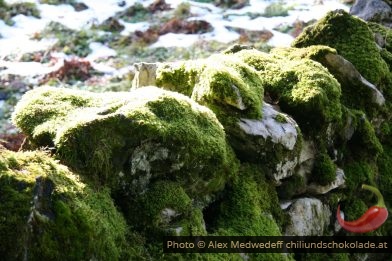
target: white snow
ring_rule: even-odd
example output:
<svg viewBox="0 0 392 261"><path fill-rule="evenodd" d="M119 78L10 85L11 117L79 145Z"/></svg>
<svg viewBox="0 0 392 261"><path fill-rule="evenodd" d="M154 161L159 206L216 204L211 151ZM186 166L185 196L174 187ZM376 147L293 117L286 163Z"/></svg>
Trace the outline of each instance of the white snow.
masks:
<svg viewBox="0 0 392 261"><path fill-rule="evenodd" d="M34 40L34 36L44 29L49 22L55 21L75 30L87 29L94 24L99 24L116 13L125 9L137 2L147 6L153 2L153 0L144 1L132 0L125 1L125 6L120 7L117 0L78 0L88 6L88 9L78 12L70 5L56 5L40 4L38 0L23 0L23 2L35 2L40 12L41 18L30 17L22 15L18 15L12 18L15 24L9 27L0 19L0 66L9 68L0 73L13 73L23 75L34 75L41 70L41 74L47 72L50 67L36 63L16 63L24 53L47 50L56 43L56 39L50 39ZM151 48L160 47L189 47L200 41L218 41L224 43L229 43L235 41L239 38L239 34L227 28L233 27L251 30L269 30L274 34L267 44L274 46L289 46L293 39L290 35L279 32L273 29L284 24L291 25L297 20L307 21L321 18L326 12L336 9L343 9L348 11L349 7L343 4L338 0L324 0L322 4L315 4L315 0L307 0L285 1L286 5L293 8L286 17L259 17L255 19L250 18L246 13L262 13L266 7L274 1L258 0L251 0L250 5L238 10L224 9L217 7L212 4L189 1L193 16L188 20L205 20L213 26L214 31L197 35L193 34L177 34L171 33L160 36L157 42L150 46ZM90 47L93 51L87 58L97 68L104 72L113 73L114 68L93 62L97 59L116 55L116 51L97 43L91 43ZM149 22L129 23L119 20L126 28L120 33L127 36L137 30L148 30ZM165 0L172 8L176 8L183 0ZM21 2L20 0L7 0L6 3L10 4ZM4 63L5 57L10 62Z"/></svg>
<svg viewBox="0 0 392 261"><path fill-rule="evenodd" d="M54 65L44 64L37 62L16 62L4 61L0 61L0 67L6 67L7 69L0 71L0 75L13 74L15 74L23 76L29 76L44 75L58 69L63 65L63 61L58 62Z"/></svg>
<svg viewBox="0 0 392 261"><path fill-rule="evenodd" d="M86 57L87 60L92 61L93 61L100 58L104 58L112 56L114 56L117 54L116 51L106 46L101 43L97 42L93 42L89 44L89 48L93 51Z"/></svg>

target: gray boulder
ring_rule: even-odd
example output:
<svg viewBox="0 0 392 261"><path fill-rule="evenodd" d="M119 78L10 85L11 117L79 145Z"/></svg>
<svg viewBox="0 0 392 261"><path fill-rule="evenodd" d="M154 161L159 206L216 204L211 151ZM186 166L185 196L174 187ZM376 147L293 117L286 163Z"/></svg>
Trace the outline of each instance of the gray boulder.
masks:
<svg viewBox="0 0 392 261"><path fill-rule="evenodd" d="M392 27L392 9L389 2L388 4L386 1L378 0L357 0L350 10L350 14L357 16L362 19L366 21L370 21L379 23L384 25L388 27Z"/></svg>

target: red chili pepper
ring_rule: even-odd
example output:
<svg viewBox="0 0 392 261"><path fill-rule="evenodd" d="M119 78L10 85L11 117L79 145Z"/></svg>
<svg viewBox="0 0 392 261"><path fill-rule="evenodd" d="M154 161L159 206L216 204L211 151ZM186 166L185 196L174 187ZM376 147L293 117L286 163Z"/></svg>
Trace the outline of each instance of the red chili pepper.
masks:
<svg viewBox="0 0 392 261"><path fill-rule="evenodd" d="M357 233L364 233L372 231L380 227L386 220L388 216L388 211L385 205L383 197L378 189L374 187L367 185L362 185L362 189L369 190L376 194L378 199L378 203L374 206L370 207L359 219L352 221L346 221L341 217L340 212L340 205L338 205L337 214L337 219L341 227L346 230L350 232Z"/></svg>

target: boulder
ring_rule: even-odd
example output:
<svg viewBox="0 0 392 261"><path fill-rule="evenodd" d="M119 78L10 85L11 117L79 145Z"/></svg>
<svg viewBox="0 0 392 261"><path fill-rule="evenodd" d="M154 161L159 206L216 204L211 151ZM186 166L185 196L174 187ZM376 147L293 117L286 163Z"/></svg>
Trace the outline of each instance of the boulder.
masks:
<svg viewBox="0 0 392 261"><path fill-rule="evenodd" d="M263 116L261 120L240 118L236 127L227 130L230 135L230 142L240 159L257 163L262 163L266 167L266 171L272 176L276 183L279 183L281 179L287 178L293 174L298 161L301 144L301 136L299 128L296 122L288 115L280 112L264 101L262 109Z"/></svg>
<svg viewBox="0 0 392 261"><path fill-rule="evenodd" d="M125 195L137 195L146 192L151 181L166 179L178 182L190 195L204 197L214 191L222 189L226 181L236 170L236 162L233 152L227 143L223 128L212 111L182 95L154 87L141 88L130 92L96 93L66 89L45 87L34 89L26 94L15 109L13 121L29 138L36 147L52 147L58 158L90 179L115 189L120 189Z"/></svg>
<svg viewBox="0 0 392 261"><path fill-rule="evenodd" d="M256 50L248 50L244 49L234 53L232 55L238 58L258 71L263 81L263 87L265 91L265 99L271 103L278 104L282 111L289 114L299 125L302 131L306 133L314 130L325 129L329 122L340 121L341 117L341 111L340 98L341 92L339 82L321 64L309 59L292 60L285 57L261 52Z"/></svg>
<svg viewBox="0 0 392 261"><path fill-rule="evenodd" d="M208 107L218 114L218 118L222 111L230 110L230 113L237 114L251 118L260 118L261 109L263 95L263 91L261 79L255 70L238 59L232 56L221 54L217 54L205 59L167 63L163 63L152 65L148 68L138 65L136 69L138 75L148 75L148 77L143 76L143 79L150 79L145 81L135 80L132 88L135 89L152 83L161 88L181 93L190 97L197 102Z"/></svg>
<svg viewBox="0 0 392 261"><path fill-rule="evenodd" d="M388 27L392 27L392 9L390 4L385 1L381 0L357 0L354 4L350 9L350 14L354 15L366 21L376 22L384 25Z"/></svg>
<svg viewBox="0 0 392 261"><path fill-rule="evenodd" d="M345 184L345 177L344 172L342 169L338 168L336 170L336 175L335 180L330 183L326 185L322 185L314 183L309 184L307 187L307 192L309 192L311 194L325 194L334 189L339 188L343 188Z"/></svg>
<svg viewBox="0 0 392 261"><path fill-rule="evenodd" d="M0 219L0 231L1 235L0 244L0 254L4 260L59 260L64 258L65 252L67 259L84 260L98 259L103 260L125 258L129 247L126 241L127 228L123 216L117 211L107 189L96 190L88 184L83 182L78 175L72 172L65 166L60 164L42 151L28 152L13 152L0 148L0 188L1 192Z"/></svg>
<svg viewBox="0 0 392 261"><path fill-rule="evenodd" d="M343 99L350 102L351 106L355 105L355 98L350 98L350 96L360 90L359 94L362 95L362 100L359 105L366 108L369 113L372 109L363 101L364 97L382 105L382 98L372 85L378 90L383 93L390 93L390 88L392 81L392 77L388 65L384 60L381 51L374 38L374 34L366 22L349 14L343 10L329 11L329 13L315 24L302 32L294 41L292 46L301 48L308 47L315 45L325 45L333 48L345 59L350 62L367 81L365 81L353 70L351 65L335 55L330 55L326 64L332 65L337 76L344 79L343 85L347 82L354 81L354 91L349 88L344 88L348 91L343 90ZM369 94L366 97L366 90ZM339 66L344 66L340 70Z"/></svg>
<svg viewBox="0 0 392 261"><path fill-rule="evenodd" d="M314 198L301 198L296 200L288 208L288 214L290 218L290 224L286 227L285 234L287 236L322 236L326 234L328 225L330 224L331 210L318 199Z"/></svg>

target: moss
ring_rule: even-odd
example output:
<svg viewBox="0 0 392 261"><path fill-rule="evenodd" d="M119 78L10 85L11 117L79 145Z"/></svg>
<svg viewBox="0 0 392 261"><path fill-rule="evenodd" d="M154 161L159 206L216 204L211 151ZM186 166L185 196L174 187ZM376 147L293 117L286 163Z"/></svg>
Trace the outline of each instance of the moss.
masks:
<svg viewBox="0 0 392 261"><path fill-rule="evenodd" d="M244 164L238 176L228 188L226 195L226 200L221 203L220 208L220 212L217 219L218 228L217 233L219 235L270 236L277 236L281 235L280 229L271 214L281 219L283 215L280 209L277 197L276 191L269 186L259 168L254 166Z"/></svg>
<svg viewBox="0 0 392 261"><path fill-rule="evenodd" d="M335 180L336 176L336 167L329 156L324 153L320 153L315 159L314 167L312 173L311 180L316 182L322 185L326 185L330 183Z"/></svg>
<svg viewBox="0 0 392 261"><path fill-rule="evenodd" d="M286 117L281 114L277 114L279 115L276 115L275 120L280 123L287 123L287 121Z"/></svg>
<svg viewBox="0 0 392 261"><path fill-rule="evenodd" d="M202 71L204 66L197 61L190 61L188 62L182 62L170 63L162 64L157 70L157 77L156 82L157 86L162 87L168 90L176 91L190 97L192 95L193 89L198 79L198 75Z"/></svg>
<svg viewBox="0 0 392 261"><path fill-rule="evenodd" d="M228 188L226 192L225 199L221 202L217 216L217 228L213 235L222 236L282 236L278 223L283 224L284 217L279 205L278 198L274 187L267 183L264 176L259 167L251 165L244 164L238 176ZM278 253L265 253L261 254L248 254L251 260L291 260L291 256Z"/></svg>
<svg viewBox="0 0 392 261"><path fill-rule="evenodd" d="M124 219L115 208L107 190L96 191L80 180L77 176L42 152L12 152L1 149L0 154L0 162L8 168L0 173L1 204L0 211L0 231L2 235L0 247L1 256L6 259L53 260L62 259L66 253L68 259L83 259L97 258L105 260L122 258L127 251L127 247L125 243L126 227ZM14 164L15 159L18 163L18 168L13 168Z"/></svg>
<svg viewBox="0 0 392 261"><path fill-rule="evenodd" d="M64 4L74 4L77 2L74 0L39 0L40 3L43 4L57 5Z"/></svg>
<svg viewBox="0 0 392 261"><path fill-rule="evenodd" d="M40 12L37 8L35 3L23 2L19 3L15 3L8 5L6 3L2 2L1 4L0 2L0 19L4 20L5 23L9 25L13 25L14 22L10 19L13 17L20 14L28 16L32 16L38 18L40 18Z"/></svg>
<svg viewBox="0 0 392 261"><path fill-rule="evenodd" d="M326 45L336 49L338 53L351 62L366 79L381 89L387 88L391 81L391 76L387 65L382 58L379 50L374 40L373 32L369 28L367 24L362 20L350 15L342 10L330 11L325 17L321 19L314 25L305 29L294 41L292 46L297 47L307 47L313 45Z"/></svg>
<svg viewBox="0 0 392 261"><path fill-rule="evenodd" d="M275 48L271 50L271 54L279 56L282 56L291 60L305 59L303 58L309 59L320 62L327 54L337 54L336 50L328 46L322 45L313 45L311 46L302 48L286 47L279 48Z"/></svg>
<svg viewBox="0 0 392 261"><path fill-rule="evenodd" d="M305 180L302 176L298 175L294 175L282 181L282 185L276 188L280 199L290 199L295 195L296 195L300 192L305 190L306 186L306 184Z"/></svg>
<svg viewBox="0 0 392 261"><path fill-rule="evenodd" d="M227 144L223 128L211 111L182 95L151 87L142 88L128 93L93 93L82 91L52 88L36 88L27 93L17 106L13 118L14 123L25 132L37 146L54 146L57 157L93 180L134 194L143 193L151 180L166 179L179 182L189 194L203 195L222 189L225 182L236 170L237 162L231 149Z"/></svg>
<svg viewBox="0 0 392 261"><path fill-rule="evenodd" d="M267 17L283 16L288 16L288 9L290 9L286 7L280 2L276 3L272 3L270 4L266 7L262 16Z"/></svg>
<svg viewBox="0 0 392 261"><path fill-rule="evenodd" d="M391 52L392 50L392 30L389 28L377 23L373 22L369 22L367 23L371 31L376 34L376 38L379 37L382 39L385 44L385 47L387 51Z"/></svg>
<svg viewBox="0 0 392 261"><path fill-rule="evenodd" d="M349 221L357 220L359 218L368 210L368 207L364 201L358 198L352 198L347 201L345 201L343 205L342 204L341 209L344 213L344 220Z"/></svg>
<svg viewBox="0 0 392 261"><path fill-rule="evenodd" d="M349 261L353 259L350 259L350 255L347 253L300 253L295 256L299 258L295 260L310 261Z"/></svg>
<svg viewBox="0 0 392 261"><path fill-rule="evenodd" d="M311 129L319 128L327 123L341 120L340 89L340 85L332 75L327 70L318 63L308 59L294 60L290 60L281 56L272 55L253 50L243 50L234 54L246 63L255 68L260 74L263 80L263 87L268 95L275 103L279 103L281 109L293 116L296 121L300 124L301 130L305 131Z"/></svg>
<svg viewBox="0 0 392 261"><path fill-rule="evenodd" d="M389 206L392 206L392 147L389 145L384 145L383 149L383 153L380 156L377 161L378 163L378 174L379 172L378 180L379 188L384 197L384 199Z"/></svg>
<svg viewBox="0 0 392 261"><path fill-rule="evenodd" d="M138 229L143 229L151 240L156 240L157 237L164 235L206 235L203 218L201 210L192 206L192 201L180 185L172 182L163 181L159 181L152 185L146 193L141 196L137 203L139 206L135 211L130 218L135 219L132 223L137 224Z"/></svg>
<svg viewBox="0 0 392 261"><path fill-rule="evenodd" d="M346 178L346 186L349 191L352 192L356 190L360 189L361 185L364 184L370 184L370 185L374 184L374 180L375 176L374 167L369 164L370 163L364 162L351 162L353 163L346 164L343 168Z"/></svg>
<svg viewBox="0 0 392 261"><path fill-rule="evenodd" d="M89 44L95 41L100 39L96 31L97 30L84 30L76 31L69 28L57 22L51 22L40 32L39 36L40 38L47 37L51 37L59 39L52 48L52 50L62 51L67 54L72 54L76 55L80 57L86 57L91 51Z"/></svg>
<svg viewBox="0 0 392 261"><path fill-rule="evenodd" d="M191 16L191 6L189 2L181 2L176 8L174 11L174 17L179 18L187 18Z"/></svg>
<svg viewBox="0 0 392 261"><path fill-rule="evenodd" d="M150 15L148 9L143 6L142 4L137 2L138 3L136 3L125 10L117 13L115 18L123 19L125 22L134 23L145 21L149 19Z"/></svg>
<svg viewBox="0 0 392 261"><path fill-rule="evenodd" d="M382 153L382 146L379 140L376 135L373 125L368 120L363 112L359 111L352 110L354 117L353 128L354 126L355 131L352 137L347 144L351 151L353 156L359 159L376 159L379 154Z"/></svg>
<svg viewBox="0 0 392 261"><path fill-rule="evenodd" d="M164 64L157 69L157 77L156 81L158 86L170 90L174 90L189 96L196 101L210 108L218 113L215 109L226 110L231 110L238 114L253 118L260 118L263 92L261 79L253 69L234 57L226 55L214 55L206 59L169 64Z"/></svg>
<svg viewBox="0 0 392 261"><path fill-rule="evenodd" d="M271 53L275 55L289 58L291 60L298 60L308 58L318 62L325 66L328 70L339 82L341 86L341 103L347 107L365 111L369 117L373 117L383 110L383 108L374 102L370 102L370 98L374 95L373 91L367 86L364 86L363 80L359 79L359 75L356 76L355 68L353 68L348 64L341 68L338 62L334 61L336 58L328 58L328 53L333 55L338 54L336 50L327 46L319 45L314 45L304 48L274 48ZM381 51L380 53L383 58L391 56L390 58L392 62L392 54L386 51Z"/></svg>

